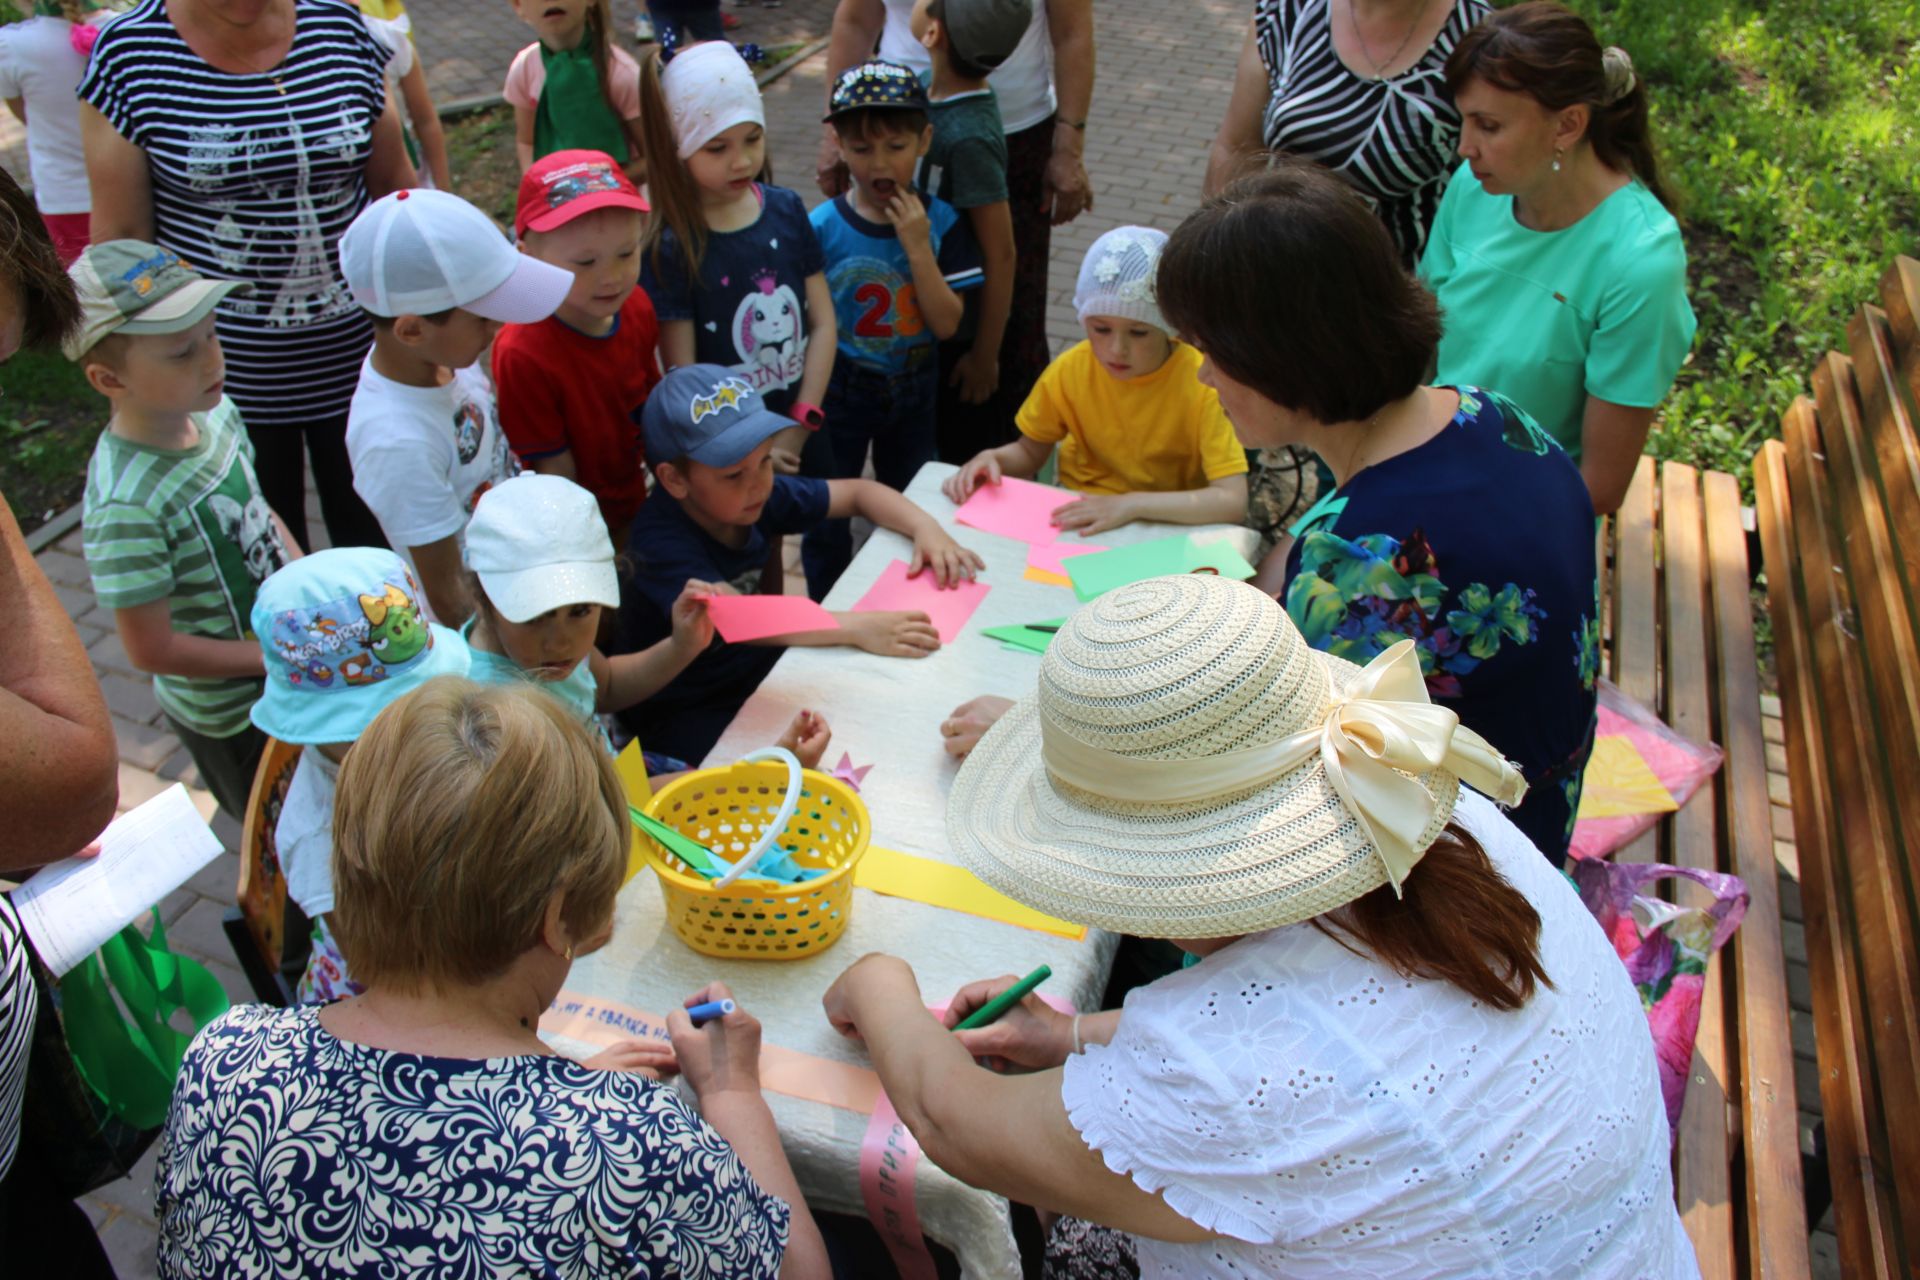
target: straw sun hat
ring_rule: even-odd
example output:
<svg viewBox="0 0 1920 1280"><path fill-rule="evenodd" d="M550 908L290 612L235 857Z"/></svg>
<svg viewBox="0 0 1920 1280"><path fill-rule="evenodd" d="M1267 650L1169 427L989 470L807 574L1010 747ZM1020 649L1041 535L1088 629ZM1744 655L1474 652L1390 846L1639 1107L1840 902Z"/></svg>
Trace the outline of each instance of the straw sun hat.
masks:
<svg viewBox="0 0 1920 1280"><path fill-rule="evenodd" d="M1210 576L1182 575L1150 579L1107 593L1075 614L1045 653L1037 695L1019 703L982 737L957 777L946 814L951 845L970 869L1001 892L1064 919L1142 936L1203 938L1254 933L1318 916L1388 883L1398 886L1450 819L1461 780L1510 807L1526 793L1518 772L1452 712L1429 703L1414 645L1403 641L1363 668L1311 649L1276 601L1251 585Z"/></svg>

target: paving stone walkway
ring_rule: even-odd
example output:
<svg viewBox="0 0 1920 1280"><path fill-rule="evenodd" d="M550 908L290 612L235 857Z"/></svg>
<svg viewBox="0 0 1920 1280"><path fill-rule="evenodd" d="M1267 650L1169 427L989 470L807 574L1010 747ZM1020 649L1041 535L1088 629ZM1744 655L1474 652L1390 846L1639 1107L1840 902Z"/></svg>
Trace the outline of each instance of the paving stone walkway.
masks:
<svg viewBox="0 0 1920 1280"><path fill-rule="evenodd" d="M1087 158L1095 189L1096 209L1055 232L1048 329L1057 352L1080 337L1070 296L1080 258L1095 236L1116 226L1137 222L1171 229L1197 202L1207 145L1230 91L1240 33L1249 7L1243 0L1189 0L1171 25L1167 6L1154 0L1103 0L1097 7L1098 81L1087 137ZM56 540L38 557L93 657L114 718L121 754L122 808L138 803L172 781L197 782L191 761L164 727L148 679L133 671L113 632L111 616L94 605L76 529ZM531 38L504 0L412 0L410 7L435 98L443 103L495 94L510 57ZM1768 697L1763 703L1793 1002L1798 1091L1804 1131L1819 1115L1805 952L1778 702ZM233 901L238 859L229 851L161 905L171 939L179 949L206 961L236 1001L252 998L221 930L221 915ZM821 52L797 66L766 90L770 150L778 180L818 203L812 178L825 86L825 55ZM88 1198L88 1207L123 1278L153 1274L152 1164L151 1154L133 1176ZM768 46L803 41L826 34L832 0L788 0L783 7L728 6L745 20L734 38ZM1838 1275L1831 1233L1815 1235L1815 1275ZM0 161L22 173L11 119L0 120ZM221 814L212 821L230 851L238 845L238 826ZM635 0L613 0L620 31L631 33ZM323 531L317 508L309 498L309 529ZM211 816L212 798L196 788L196 802Z"/></svg>

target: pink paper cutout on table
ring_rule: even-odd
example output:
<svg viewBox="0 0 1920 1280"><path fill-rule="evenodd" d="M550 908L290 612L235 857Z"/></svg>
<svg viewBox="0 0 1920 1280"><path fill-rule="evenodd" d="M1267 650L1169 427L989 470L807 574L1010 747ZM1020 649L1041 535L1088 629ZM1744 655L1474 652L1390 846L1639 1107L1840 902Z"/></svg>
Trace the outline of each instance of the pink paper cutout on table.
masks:
<svg viewBox="0 0 1920 1280"><path fill-rule="evenodd" d="M777 595L712 595L703 597L718 633L729 643L741 643L759 639L812 631L838 629L839 625L833 615L818 604L804 597Z"/></svg>
<svg viewBox="0 0 1920 1280"><path fill-rule="evenodd" d="M1047 544L1030 544L1027 561L1028 567L1066 578L1068 572L1063 561L1074 556L1105 551L1110 548L1097 544L1063 540Z"/></svg>
<svg viewBox="0 0 1920 1280"><path fill-rule="evenodd" d="M845 783L857 792L861 790L861 786L866 776L872 769L873 765L854 766L848 753L843 752L841 759L832 771L831 776Z"/></svg>
<svg viewBox="0 0 1920 1280"><path fill-rule="evenodd" d="M907 563L896 560L889 564L872 587L853 607L855 612L923 611L933 624L943 645L952 644L959 636L967 621L989 591L988 586L980 582L962 580L952 588L940 589L931 570L924 570L916 577L909 578Z"/></svg>
<svg viewBox="0 0 1920 1280"><path fill-rule="evenodd" d="M1051 544L1061 536L1061 530L1051 523L1052 511L1077 500L1078 495L1062 489L1009 477L996 485L982 483L959 509L955 517L958 522L986 532L1030 543Z"/></svg>

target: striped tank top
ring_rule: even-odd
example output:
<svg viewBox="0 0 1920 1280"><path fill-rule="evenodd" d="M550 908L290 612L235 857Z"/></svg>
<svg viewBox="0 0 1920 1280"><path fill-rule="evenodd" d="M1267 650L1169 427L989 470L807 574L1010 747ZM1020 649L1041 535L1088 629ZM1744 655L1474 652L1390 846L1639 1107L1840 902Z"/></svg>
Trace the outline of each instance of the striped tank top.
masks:
<svg viewBox="0 0 1920 1280"><path fill-rule="evenodd" d="M1342 63L1333 45L1333 0L1258 0L1254 19L1258 51L1268 74L1271 94L1263 116L1263 138L1267 150L1311 159L1344 176L1379 213L1409 269L1417 262L1453 165L1462 122L1444 83L1444 63L1465 33L1491 10L1486 0L1454 0L1452 12L1425 55L1405 73L1386 80L1363 78Z"/></svg>
<svg viewBox="0 0 1920 1280"><path fill-rule="evenodd" d="M167 17L165 0L143 0L101 33L78 93L149 158L155 239L209 278L243 280L255 286L249 296L231 295L219 304L215 321L227 360L227 388L251 428L300 425L346 414L371 337L371 325L348 291L338 263L338 239L369 200L363 175L386 98L383 50L347 0L296 0L296 35L287 58L268 74L232 74L214 68L192 51Z"/></svg>

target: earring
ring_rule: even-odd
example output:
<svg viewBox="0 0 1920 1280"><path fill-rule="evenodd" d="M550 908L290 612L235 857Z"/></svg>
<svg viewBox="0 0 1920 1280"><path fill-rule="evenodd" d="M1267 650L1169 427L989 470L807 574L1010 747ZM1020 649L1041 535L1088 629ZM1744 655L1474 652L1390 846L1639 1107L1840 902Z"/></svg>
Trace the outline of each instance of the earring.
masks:
<svg viewBox="0 0 1920 1280"><path fill-rule="evenodd" d="M1562 160L1563 148L1556 146L1551 166L1552 171L1558 174L1562 169Z"/></svg>
<svg viewBox="0 0 1920 1280"><path fill-rule="evenodd" d="M570 943L565 948L563 954L564 959L571 962L574 957L573 949Z"/></svg>

